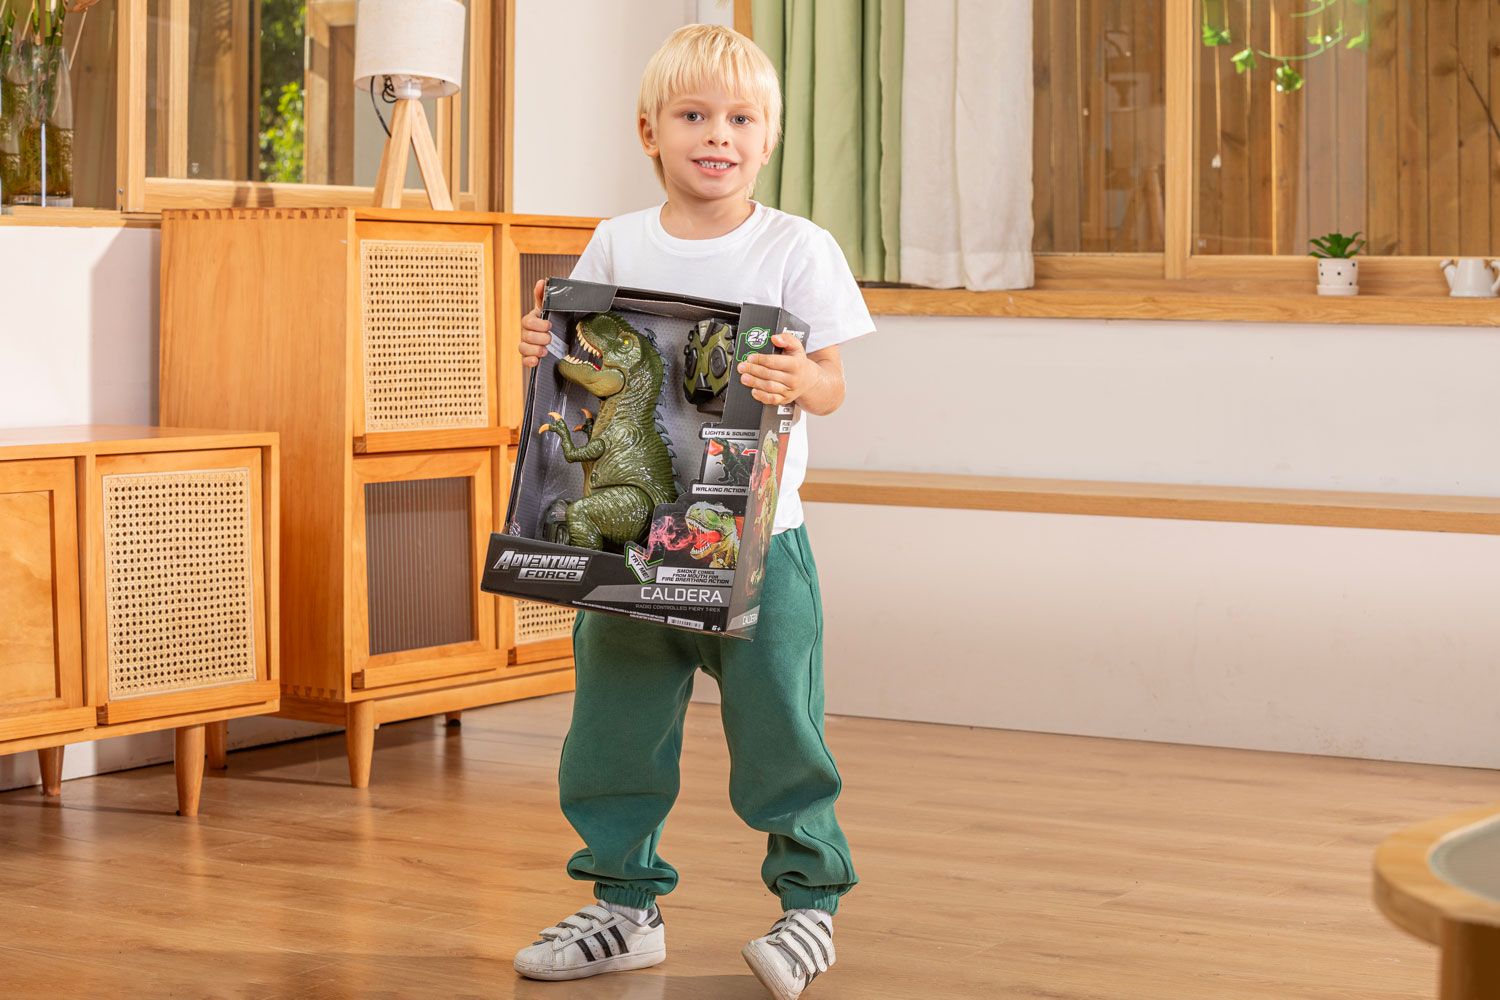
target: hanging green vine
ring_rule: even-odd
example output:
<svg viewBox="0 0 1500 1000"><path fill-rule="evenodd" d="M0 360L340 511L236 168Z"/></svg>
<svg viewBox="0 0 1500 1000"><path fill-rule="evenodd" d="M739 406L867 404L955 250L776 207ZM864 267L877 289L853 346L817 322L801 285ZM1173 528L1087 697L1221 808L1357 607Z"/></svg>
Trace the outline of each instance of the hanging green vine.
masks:
<svg viewBox="0 0 1500 1000"><path fill-rule="evenodd" d="M1303 87L1304 77L1294 64L1307 62L1337 48L1368 49L1370 42L1368 0L1305 0L1312 5L1304 10L1293 11L1289 17L1308 21L1312 27L1305 36L1310 49L1304 53L1286 54L1269 51L1248 44L1229 59L1240 75L1259 68L1261 58L1276 64L1273 76L1277 92L1295 92ZM1226 47L1235 44L1226 8L1228 0L1203 0L1202 42L1207 47ZM1349 14L1357 14L1359 30L1352 35L1347 34L1346 21L1355 21Z"/></svg>

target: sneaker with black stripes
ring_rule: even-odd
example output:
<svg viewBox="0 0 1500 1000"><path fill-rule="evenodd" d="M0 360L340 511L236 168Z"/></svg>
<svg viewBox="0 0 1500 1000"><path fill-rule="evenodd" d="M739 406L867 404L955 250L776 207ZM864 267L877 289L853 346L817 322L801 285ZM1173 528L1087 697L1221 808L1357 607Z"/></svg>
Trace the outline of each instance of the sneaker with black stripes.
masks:
<svg viewBox="0 0 1500 1000"><path fill-rule="evenodd" d="M652 907L644 924L595 903L583 908L552 927L541 930L539 940L515 954L514 967L523 977L554 981L579 979L606 973L644 968L660 964L666 958L664 924L659 908Z"/></svg>
<svg viewBox="0 0 1500 1000"><path fill-rule="evenodd" d="M824 917L816 917L803 910L790 910L776 921L767 935L753 940L742 949L742 955L758 979L777 1000L796 1000L816 977L830 968L836 960L831 925Z"/></svg>

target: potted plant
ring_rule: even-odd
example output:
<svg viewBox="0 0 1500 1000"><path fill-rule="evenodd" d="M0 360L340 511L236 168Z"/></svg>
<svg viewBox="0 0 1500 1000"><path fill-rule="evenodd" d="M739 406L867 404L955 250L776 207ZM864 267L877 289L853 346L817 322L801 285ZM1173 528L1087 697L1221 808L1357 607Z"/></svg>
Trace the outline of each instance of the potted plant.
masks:
<svg viewBox="0 0 1500 1000"><path fill-rule="evenodd" d="M1358 271L1355 256L1365 245L1365 241L1359 238L1361 233L1357 231L1349 236L1335 232L1308 240L1314 248L1309 255L1318 259L1318 295L1349 296L1358 295Z"/></svg>
<svg viewBox="0 0 1500 1000"><path fill-rule="evenodd" d="M64 23L68 13L85 11L98 0L0 0L0 201L8 205L72 205L72 157L73 115L69 56L64 44Z"/></svg>

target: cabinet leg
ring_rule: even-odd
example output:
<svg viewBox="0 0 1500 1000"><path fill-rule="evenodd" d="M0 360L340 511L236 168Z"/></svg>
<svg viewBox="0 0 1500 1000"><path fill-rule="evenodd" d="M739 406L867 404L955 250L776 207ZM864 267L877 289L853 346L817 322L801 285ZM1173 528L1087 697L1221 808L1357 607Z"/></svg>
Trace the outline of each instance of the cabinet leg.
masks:
<svg viewBox="0 0 1500 1000"><path fill-rule="evenodd" d="M206 724L206 761L209 768L220 770L228 769L227 754L227 729L228 725L227 720Z"/></svg>
<svg viewBox="0 0 1500 1000"><path fill-rule="evenodd" d="M192 817L198 814L205 758L205 728L202 724L177 728L175 732L175 771L179 805L178 816Z"/></svg>
<svg viewBox="0 0 1500 1000"><path fill-rule="evenodd" d="M60 796L64 755L64 747L41 748L37 751L40 767L43 795L51 797Z"/></svg>
<svg viewBox="0 0 1500 1000"><path fill-rule="evenodd" d="M375 724L373 701L351 702L347 707L346 742L351 786L355 788L368 788L373 756Z"/></svg>
<svg viewBox="0 0 1500 1000"><path fill-rule="evenodd" d="M445 714L445 721L447 726L452 727L460 727L462 724L462 711L450 712Z"/></svg>

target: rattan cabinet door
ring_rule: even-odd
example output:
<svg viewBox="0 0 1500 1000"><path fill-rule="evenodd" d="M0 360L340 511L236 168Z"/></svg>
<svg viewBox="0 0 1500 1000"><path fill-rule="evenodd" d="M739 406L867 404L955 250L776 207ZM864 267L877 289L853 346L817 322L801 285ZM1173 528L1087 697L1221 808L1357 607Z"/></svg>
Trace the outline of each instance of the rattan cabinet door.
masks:
<svg viewBox="0 0 1500 1000"><path fill-rule="evenodd" d="M572 632L577 612L574 608L499 596L500 633L502 645L507 649L507 673L514 675L565 668L572 657ZM504 487L498 507L502 512L507 508L509 491L514 471L516 449L507 449L502 480Z"/></svg>
<svg viewBox="0 0 1500 1000"><path fill-rule="evenodd" d="M354 555L350 609L353 644L352 684L355 689L377 688L497 670L504 665L504 654L497 649L494 597L479 591L483 559L494 523L493 458L488 449L356 457L350 531Z"/></svg>
<svg viewBox="0 0 1500 1000"><path fill-rule="evenodd" d="M255 449L100 456L93 471L88 509L90 554L89 649L101 725L251 704L276 697L277 685L269 670L265 584L265 504L261 450Z"/></svg>
<svg viewBox="0 0 1500 1000"><path fill-rule="evenodd" d="M497 369L500 398L499 402L501 426L518 428L524 406L525 386L528 370L521 366L518 350L521 318L535 306L534 290L537 280L569 276L592 236L592 229L507 225L502 229L500 299L497 309L500 332L500 345Z"/></svg>
<svg viewBox="0 0 1500 1000"><path fill-rule="evenodd" d="M93 725L93 710L85 706L85 681L82 662L74 461L67 459L0 462L0 741L75 731Z"/></svg>
<svg viewBox="0 0 1500 1000"><path fill-rule="evenodd" d="M380 436L475 430L499 426L495 381L493 228L489 226L362 222L358 227L356 265L357 367L354 376L355 438L366 439L369 451L390 451L378 444Z"/></svg>

